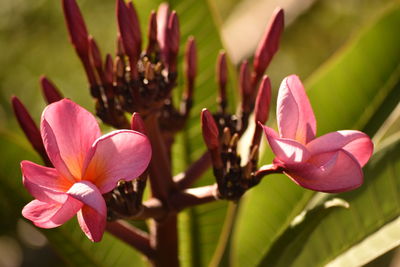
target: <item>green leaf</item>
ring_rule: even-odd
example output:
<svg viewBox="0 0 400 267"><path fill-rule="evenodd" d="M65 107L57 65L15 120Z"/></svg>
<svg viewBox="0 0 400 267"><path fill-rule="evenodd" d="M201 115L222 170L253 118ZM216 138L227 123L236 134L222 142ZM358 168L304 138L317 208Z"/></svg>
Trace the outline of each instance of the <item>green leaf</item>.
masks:
<svg viewBox="0 0 400 267"><path fill-rule="evenodd" d="M318 123L319 136L329 131L351 128L361 129L370 123L389 96L399 99L400 93L396 85L399 80L400 44L400 37L397 33L400 20L400 10L398 5L386 12L371 24L366 26L343 50L332 58L306 81L306 86ZM241 206L234 234L232 247L233 251L232 264L251 266L257 265L276 239L282 234L294 217L302 211L313 193L302 189L293 184L290 180L282 175L269 176L258 186L248 193ZM269 151L263 159L270 162L272 156ZM374 122L381 124L383 120Z"/></svg>
<svg viewBox="0 0 400 267"><path fill-rule="evenodd" d="M310 235L319 224L334 210L341 208L348 208L349 204L342 199L334 198L323 203L311 209L304 212L296 217L294 221L276 241L262 260L258 266L291 266L296 256L301 253L302 247L308 242Z"/></svg>

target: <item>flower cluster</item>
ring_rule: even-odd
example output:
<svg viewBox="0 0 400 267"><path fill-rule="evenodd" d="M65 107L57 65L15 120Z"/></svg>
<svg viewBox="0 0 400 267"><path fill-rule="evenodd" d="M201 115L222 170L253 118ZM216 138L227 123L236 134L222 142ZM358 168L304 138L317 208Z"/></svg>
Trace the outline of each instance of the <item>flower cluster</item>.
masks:
<svg viewBox="0 0 400 267"><path fill-rule="evenodd" d="M171 93L177 82L177 63L180 37L178 15L165 4L150 15L147 47L142 52L142 41L138 17L132 3L117 0L118 37L116 56L107 54L104 61L93 37L89 35L75 0L63 0L64 13L71 41L84 67L98 117L105 123L119 129L102 136L94 116L70 100L64 99L55 86L46 78L41 79L45 98L49 104L43 112L39 130L20 101L15 97L12 101L16 116L33 147L42 156L47 168L28 161L21 162L24 186L35 199L23 208L22 215L39 227L50 228L60 226L76 214L81 228L91 241L101 241L107 222L117 219L153 219L156 225L150 234L155 240L142 233L133 236L138 239L130 242L148 257L161 264L176 266L178 261L176 232L177 226L176 214L184 208L221 199L237 201L249 189L259 183L264 176L274 173L284 173L303 188L325 192L342 192L356 188L362 184L363 178L362 168L372 155L373 145L369 137L362 132L350 130L333 132L316 138L316 119L300 79L294 75L284 78L279 91L277 105L278 132L264 125L268 121L271 96L271 81L264 73L277 50L284 25L283 9L277 8L254 55L253 65L246 61L240 65L239 84L242 99L237 114L230 114L227 110L226 86L228 81L226 53L222 52L217 59L218 111L213 114L206 109L201 112L202 131L207 151L184 172L173 177L171 171L171 148L176 133L183 129L190 112L197 69L196 41L192 36L188 40L184 59L185 67L185 89L180 109L174 106ZM243 164L237 148L239 141L249 124L252 112L256 126L250 143L248 160ZM258 167L259 148L263 131L276 158L270 165ZM197 188L189 188L212 165L216 184ZM142 201L147 179L150 183L151 197L146 201ZM110 227L111 232L126 241L126 228L115 230ZM127 114L132 114L131 123L127 118Z"/></svg>

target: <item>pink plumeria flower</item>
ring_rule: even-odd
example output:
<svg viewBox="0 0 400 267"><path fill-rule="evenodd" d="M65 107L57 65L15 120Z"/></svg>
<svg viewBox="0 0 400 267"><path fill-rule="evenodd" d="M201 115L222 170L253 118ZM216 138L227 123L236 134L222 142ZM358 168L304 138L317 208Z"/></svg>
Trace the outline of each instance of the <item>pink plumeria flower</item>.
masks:
<svg viewBox="0 0 400 267"><path fill-rule="evenodd" d="M284 173L301 186L312 190L326 192L341 192L351 190L360 186L363 181L362 167L366 164L373 152L373 143L367 135L359 131L347 130L332 132L316 138L316 122L314 114L300 79L294 75L284 78L279 90L277 105L277 117L279 134L269 127L262 125L272 150L275 155L274 164L282 168Z"/></svg>
<svg viewBox="0 0 400 267"><path fill-rule="evenodd" d="M90 240L97 242L101 240L105 229L107 212L106 204L102 194L109 192L114 189L119 180L129 181L139 176L148 166L151 156L151 147L147 137L138 132L127 130L118 130L102 136L97 121L93 115L67 98L47 106L42 115L41 122L41 133L45 148L54 168L44 167L28 161L22 161L21 166L23 177L23 184L32 196L36 198L25 206L22 212L23 216L31 221L37 226L43 228L53 228L63 224L77 214L79 225Z"/></svg>

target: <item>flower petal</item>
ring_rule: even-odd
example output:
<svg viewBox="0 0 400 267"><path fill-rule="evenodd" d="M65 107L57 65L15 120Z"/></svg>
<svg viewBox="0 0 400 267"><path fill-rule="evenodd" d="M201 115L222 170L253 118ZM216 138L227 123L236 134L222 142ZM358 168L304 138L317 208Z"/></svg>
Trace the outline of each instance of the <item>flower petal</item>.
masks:
<svg viewBox="0 0 400 267"><path fill-rule="evenodd" d="M260 126L262 126L267 137L267 139L270 145L272 150L276 156L282 163L287 164L296 164L304 162L308 160L310 156L310 154L305 146L298 142L294 140L283 138L279 138L276 132L272 129L268 127L263 125L260 122Z"/></svg>
<svg viewBox="0 0 400 267"><path fill-rule="evenodd" d="M138 132L127 130L118 130L103 136L96 141L87 159L87 167L85 172L84 179L90 181L96 185L102 194L110 191L115 188L116 185L119 180L129 181L139 176L147 167L151 158L151 148L150 143L146 136Z"/></svg>
<svg viewBox="0 0 400 267"><path fill-rule="evenodd" d="M63 177L58 173L56 169L41 166L29 161L21 161L21 168L23 176L23 183L26 188L31 195L37 199L46 202L52 202L65 203L67 196L65 193L71 186L72 184L69 180Z"/></svg>
<svg viewBox="0 0 400 267"><path fill-rule="evenodd" d="M67 197L65 203L61 204L56 202L48 203L37 200L33 200L24 207L22 211L22 215L26 218L30 220L37 226L43 228L52 228L57 227L63 224L74 216L82 207L82 202L71 197Z"/></svg>
<svg viewBox="0 0 400 267"><path fill-rule="evenodd" d="M99 213L94 209L93 209L89 206L85 206L78 212L77 216L79 224L82 230L90 240L94 242L98 242L101 241L103 235L105 230L106 222L106 216Z"/></svg>
<svg viewBox="0 0 400 267"><path fill-rule="evenodd" d="M373 153L373 144L370 138L366 134L359 131L349 130L345 130L343 131L331 132L315 139L310 142L307 147L312 154L318 154L335 151L341 149L345 150L354 156L362 168L366 164Z"/></svg>
<svg viewBox="0 0 400 267"><path fill-rule="evenodd" d="M319 154L310 158L309 163L284 171L291 179L302 187L317 191L333 193L348 191L359 187L363 181L363 175L361 167L356 159L351 154L344 150L339 150L335 152Z"/></svg>
<svg viewBox="0 0 400 267"><path fill-rule="evenodd" d="M82 208L78 213L78 221L82 230L87 236L91 240L95 242L100 241L104 232L106 223L107 209L105 201L101 194L99 190L95 185L88 181L82 181L76 183L72 186L67 194L79 200L85 204Z"/></svg>
<svg viewBox="0 0 400 267"><path fill-rule="evenodd" d="M86 155L94 142L100 135L100 130L97 122L93 115L75 103L67 99L64 99L47 106L42 115L41 132L45 147L49 157L56 169L65 177L71 178L68 172L77 180L80 180L82 173L82 169Z"/></svg>
<svg viewBox="0 0 400 267"><path fill-rule="evenodd" d="M279 90L277 104L277 117L280 136L282 138L294 139L303 144L306 144L314 138L316 134L316 122L314 114L304 88L299 78L295 75L292 75L285 78L282 82Z"/></svg>
<svg viewBox="0 0 400 267"><path fill-rule="evenodd" d="M88 181L83 181L75 183L68 191L67 194L72 197L80 201L86 205L94 209L100 214L105 217L107 213L107 210L104 198L102 196L98 188L92 183Z"/></svg>

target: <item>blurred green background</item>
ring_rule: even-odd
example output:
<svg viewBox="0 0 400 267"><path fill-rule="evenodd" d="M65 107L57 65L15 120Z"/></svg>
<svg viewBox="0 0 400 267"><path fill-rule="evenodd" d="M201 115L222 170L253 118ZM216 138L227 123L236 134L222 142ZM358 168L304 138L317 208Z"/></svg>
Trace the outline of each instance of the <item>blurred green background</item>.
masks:
<svg viewBox="0 0 400 267"><path fill-rule="evenodd" d="M394 61L389 67L374 63L368 64L371 55L356 47L368 50L383 45L378 34L368 34L380 18L393 11L388 24L397 29L400 37L399 1L390 0L228 0L180 1L175 0L169 2L177 10L180 17L183 40L191 33L198 39L200 66L196 104L186 133L179 137L175 155L180 158L176 163L176 173L204 150L199 137L198 115L202 107L215 108L214 62L219 49L224 45L232 62L230 87L234 91L236 87L234 71L240 61L251 56L274 8L279 5L286 10L286 28L279 51L267 72L271 78L275 97L280 81L287 75L296 73L311 86L311 100L318 100L323 97L333 101L320 104L313 103L322 131L329 131L331 125L363 129L372 136L377 133L376 141L383 142L385 138L395 136L400 129L398 113L395 109L399 100L398 73L400 46L396 46L398 51L394 56L388 48L384 54L378 54L382 61ZM24 159L40 162L18 127L10 106L10 96L15 95L21 99L37 122L45 105L39 89L39 77L44 74L56 83L65 96L92 111L93 107L81 65L69 42L61 8L61 1L47 0L0 0L0 7L0 217L0 266L63 266L65 258L81 249L89 253L100 253L104 247L112 245L106 260L86 257L79 266L126 266L123 259L116 260L119 254L131 251L107 235L103 246L90 247L75 229L75 222L54 230L45 230L46 236L22 219L20 213L23 206L31 199L22 186L19 162ZM96 38L102 51L112 53L115 49L116 23L113 0L77 0L91 34ZM183 232L191 233L190 238L182 233L183 243L188 242L185 238L191 239L191 244L182 245L182 260L185 266L207 266L213 255L218 238L208 241L203 240L202 230L193 239L195 222L198 218L200 227L204 222L203 213L226 208L226 204L217 207L194 209L182 215ZM387 83L380 94L375 86L367 96L376 102L373 111L356 103L366 103L357 93L342 92L339 88L346 88L341 81L324 79L324 73L337 66L357 65L356 59L363 63L354 78L363 77L372 86L368 77L378 76L376 83L382 81ZM149 12L157 7L160 1L135 0L144 33ZM354 115L355 111L346 104L350 115L331 107L354 102L354 109L362 110L362 115ZM386 266L396 254L392 252L380 258L370 266ZM216 231L220 231L226 212L222 212L214 223L220 225ZM358 51L359 55L346 61L346 54L352 54L351 49ZM193 242L214 243L197 249ZM316 91L317 85L339 89ZM258 195L256 191L246 200L249 204ZM191 151L184 150L178 147L189 143ZM69 264L77 266L79 259L69 259ZM73 235L68 242L63 242L71 230ZM237 229L247 229L239 221ZM178 92L183 86L182 77L178 85ZM136 254L128 264L141 257ZM205 256L196 256L194 252L202 252ZM345 96L347 100L342 102L340 96ZM246 214L245 204L242 213ZM393 35L389 28L387 34ZM362 82L358 79L354 84ZM233 239L241 240L240 236Z"/></svg>

